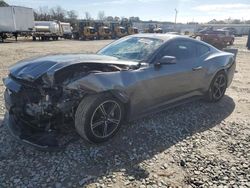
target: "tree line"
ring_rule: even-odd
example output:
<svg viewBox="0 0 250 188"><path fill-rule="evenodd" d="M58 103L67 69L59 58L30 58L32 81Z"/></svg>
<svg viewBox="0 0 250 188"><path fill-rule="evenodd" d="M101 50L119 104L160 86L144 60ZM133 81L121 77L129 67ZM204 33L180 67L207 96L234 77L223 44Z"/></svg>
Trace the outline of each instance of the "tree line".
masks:
<svg viewBox="0 0 250 188"><path fill-rule="evenodd" d="M34 10L34 12L35 20L40 21L47 21L56 20L64 22L68 22L73 26L77 23L78 17L78 13L74 10L66 10L61 7L61 6L57 6L52 8L46 7L40 7L36 10ZM245 20L245 21L238 19L234 19L228 18L230 19L222 20L218 20L214 19L206 23L211 24L229 24L227 23L234 24L250 24L250 20ZM97 16L97 20L106 21L120 21L124 19L124 17L112 16L106 16L104 11L99 11ZM88 20L92 20L94 19L89 12L84 12L84 19ZM133 16L128 18L127 19L131 22L137 22L141 21L139 17L135 17ZM0 7L4 7L9 6L5 1L1 0L0 1Z"/></svg>
<svg viewBox="0 0 250 188"><path fill-rule="evenodd" d="M75 25L78 19L78 15L76 11L74 10L66 10L59 6L57 6L52 8L44 7L40 7L36 10L34 10L34 14L35 20L40 21L47 21L56 20L64 22L70 22L72 26ZM106 16L104 11L99 11L96 19L98 20L105 21L120 21L125 18L116 16L115 17L111 16ZM84 19L87 20L94 20L94 19L89 12L84 12ZM140 18L138 17L131 17L127 19L132 22L136 22L140 21Z"/></svg>
<svg viewBox="0 0 250 188"><path fill-rule="evenodd" d="M70 22L72 25L75 24L78 18L78 15L76 11L72 10L70 10L68 11L59 6L51 8L45 7L40 7L36 10L34 10L34 17L36 21L47 21L56 20L64 22Z"/></svg>
<svg viewBox="0 0 250 188"><path fill-rule="evenodd" d="M52 8L45 7L41 7L37 10L35 10L35 20L42 21L42 20L46 21L53 20L66 21L71 23L72 25L75 24L78 18L78 15L76 11L72 10L67 11L59 6ZM214 19L206 23L211 24L250 24L250 20L245 20L245 21L238 19L234 19L228 18L230 19L222 20L218 20ZM96 19L98 20L105 21L120 21L124 19L126 17L110 16L106 16L104 11L99 11ZM84 12L84 19L87 20L94 20L94 19L88 11ZM141 21L139 17L135 17L134 16L130 17L125 19L127 19L131 22L139 22Z"/></svg>
<svg viewBox="0 0 250 188"><path fill-rule="evenodd" d="M250 20L244 20L246 21L238 19L234 19L228 18L229 19L222 20L218 20L214 19L208 22L208 24L250 24Z"/></svg>

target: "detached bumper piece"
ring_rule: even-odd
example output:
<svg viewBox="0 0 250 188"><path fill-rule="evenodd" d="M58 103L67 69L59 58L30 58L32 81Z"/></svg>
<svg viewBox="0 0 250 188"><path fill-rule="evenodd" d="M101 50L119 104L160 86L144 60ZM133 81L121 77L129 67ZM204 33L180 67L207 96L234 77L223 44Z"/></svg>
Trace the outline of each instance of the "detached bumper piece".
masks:
<svg viewBox="0 0 250 188"><path fill-rule="evenodd" d="M70 139L65 138L61 138L67 135L63 135L57 131L42 131L31 127L20 120L21 119L18 120L16 116L10 113L6 115L6 124L12 136L16 139L22 143L33 147L39 150L44 151L60 151L64 149L69 144L77 140L78 140L78 136Z"/></svg>
<svg viewBox="0 0 250 188"><path fill-rule="evenodd" d="M33 146L41 150L57 150L61 148L59 145L58 140L56 139L56 135L57 136L55 132L49 132L39 131L32 128L27 125L26 125L21 121L17 119L14 115L9 114L5 117L7 117L7 125L11 134L17 139L22 142Z"/></svg>

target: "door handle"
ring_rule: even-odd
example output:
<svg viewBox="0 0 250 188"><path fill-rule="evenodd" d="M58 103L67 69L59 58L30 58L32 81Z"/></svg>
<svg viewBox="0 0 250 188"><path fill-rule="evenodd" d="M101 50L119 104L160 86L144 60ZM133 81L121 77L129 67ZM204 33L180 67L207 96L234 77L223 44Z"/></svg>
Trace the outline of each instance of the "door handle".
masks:
<svg viewBox="0 0 250 188"><path fill-rule="evenodd" d="M196 67L192 68L193 71L197 71L202 70L203 67L201 66Z"/></svg>

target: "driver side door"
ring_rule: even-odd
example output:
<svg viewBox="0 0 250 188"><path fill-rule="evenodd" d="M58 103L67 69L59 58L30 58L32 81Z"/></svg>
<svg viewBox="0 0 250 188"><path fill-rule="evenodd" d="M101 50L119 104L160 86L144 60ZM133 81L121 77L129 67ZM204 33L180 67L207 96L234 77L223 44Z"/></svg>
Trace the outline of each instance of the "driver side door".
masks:
<svg viewBox="0 0 250 188"><path fill-rule="evenodd" d="M144 107L145 111L154 111L154 109L160 108L160 107L189 97L195 95L196 85L195 73L194 69L198 62L196 54L196 49L195 45L191 42L183 40L179 40L177 41L173 41L168 44L160 51L152 65L145 71L148 72L148 79L144 82L143 86L145 90L147 90L151 97L147 99L149 100L145 104L149 105ZM156 66L156 64L163 56L174 56L177 60L175 64L161 64Z"/></svg>

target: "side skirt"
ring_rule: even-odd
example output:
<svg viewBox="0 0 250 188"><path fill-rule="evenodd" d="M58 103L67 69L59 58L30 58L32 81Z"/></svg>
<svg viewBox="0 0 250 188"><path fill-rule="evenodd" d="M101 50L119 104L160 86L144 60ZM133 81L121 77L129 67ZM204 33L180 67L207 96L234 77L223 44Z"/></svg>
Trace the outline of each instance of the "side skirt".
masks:
<svg viewBox="0 0 250 188"><path fill-rule="evenodd" d="M185 99L181 100L171 103L164 105L151 111L145 112L147 113L139 114L139 115L134 117L134 116L130 118L128 118L128 122L129 122L140 119L146 116L154 114L170 109L187 103L192 103L190 102L196 101L200 99L202 99L205 97L201 96L195 96Z"/></svg>

